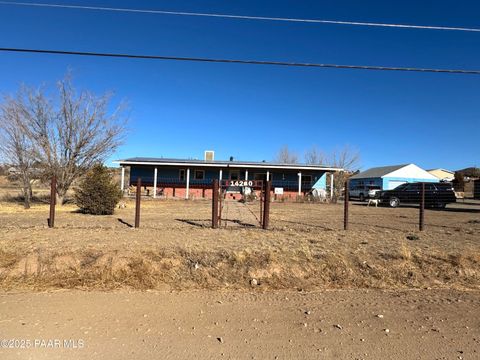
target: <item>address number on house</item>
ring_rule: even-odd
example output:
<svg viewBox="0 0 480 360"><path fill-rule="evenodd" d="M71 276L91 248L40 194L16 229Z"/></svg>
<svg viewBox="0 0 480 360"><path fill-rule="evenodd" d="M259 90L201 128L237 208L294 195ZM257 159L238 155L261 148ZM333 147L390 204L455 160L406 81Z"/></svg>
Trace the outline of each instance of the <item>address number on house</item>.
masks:
<svg viewBox="0 0 480 360"><path fill-rule="evenodd" d="M250 187L254 186L254 181L242 180L229 180L231 181L227 181L226 184L227 186L244 187Z"/></svg>
<svg viewBox="0 0 480 360"><path fill-rule="evenodd" d="M263 181L259 180L222 180L221 182L221 186L224 187L243 187L262 188L263 186Z"/></svg>

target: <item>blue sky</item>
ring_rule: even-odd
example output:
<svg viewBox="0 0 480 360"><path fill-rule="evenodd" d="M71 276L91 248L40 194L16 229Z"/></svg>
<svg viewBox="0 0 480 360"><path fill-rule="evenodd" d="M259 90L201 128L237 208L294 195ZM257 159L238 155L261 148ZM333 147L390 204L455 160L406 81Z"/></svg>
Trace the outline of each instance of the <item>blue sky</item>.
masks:
<svg viewBox="0 0 480 360"><path fill-rule="evenodd" d="M426 168L441 167L453 169L479 165L480 109L480 76L318 69L92 58L65 56L0 53L0 93L14 92L22 82L33 85L44 83L52 85L71 67L77 87L89 89L97 93L114 89L116 102L126 98L130 105L130 131L127 142L112 158L151 156L202 158L204 149L214 149L218 159L271 160L284 143L300 154L313 145L327 152L349 145L358 149L362 157L362 168L412 162ZM58 9L29 8L0 5L0 46L167 55L372 65L480 69L480 33L393 29L330 25L266 22ZM228 1L58 1L63 3L254 15L472 27L480 27L480 1Z"/></svg>

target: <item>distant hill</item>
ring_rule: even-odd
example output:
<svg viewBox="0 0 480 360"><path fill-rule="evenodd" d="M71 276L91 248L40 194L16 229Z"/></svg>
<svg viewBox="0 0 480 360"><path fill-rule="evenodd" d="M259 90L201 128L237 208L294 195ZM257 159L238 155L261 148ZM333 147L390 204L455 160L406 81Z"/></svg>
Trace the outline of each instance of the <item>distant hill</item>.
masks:
<svg viewBox="0 0 480 360"><path fill-rule="evenodd" d="M480 168L474 167L471 167L459 170L458 170L455 172L463 174L463 176L468 177L480 177Z"/></svg>

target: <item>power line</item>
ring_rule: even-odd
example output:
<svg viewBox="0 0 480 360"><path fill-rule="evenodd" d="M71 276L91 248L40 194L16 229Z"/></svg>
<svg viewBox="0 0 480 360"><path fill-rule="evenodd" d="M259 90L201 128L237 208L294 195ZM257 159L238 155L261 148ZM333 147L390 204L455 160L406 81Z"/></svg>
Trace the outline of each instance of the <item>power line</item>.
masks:
<svg viewBox="0 0 480 360"><path fill-rule="evenodd" d="M86 52L58 50L37 49L15 48L0 48L1 52L33 53L38 54L68 55L119 58L141 59L162 60L178 61L237 64L260 65L284 66L297 67L329 68L383 71L419 72L428 73L446 73L457 74L480 75L480 70L452 69L418 68L406 67L391 67L381 66L359 65L326 64L318 63L305 63L278 61L244 60L240 59L228 59L214 58L192 57L164 56L131 54L111 53Z"/></svg>
<svg viewBox="0 0 480 360"><path fill-rule="evenodd" d="M479 28L456 27L401 24L351 21L341 21L335 20L313 19L290 18L237 15L231 14L209 13L187 12L126 8L102 7L94 6L72 5L41 3L31 3L8 1L0 1L0 5L7 5L37 7L60 8L86 10L107 11L133 13L159 14L164 15L186 16L207 17L244 20L267 21L288 22L305 23L328 24L357 26L378 27L412 29L435 30L453 31L474 32L480 32Z"/></svg>

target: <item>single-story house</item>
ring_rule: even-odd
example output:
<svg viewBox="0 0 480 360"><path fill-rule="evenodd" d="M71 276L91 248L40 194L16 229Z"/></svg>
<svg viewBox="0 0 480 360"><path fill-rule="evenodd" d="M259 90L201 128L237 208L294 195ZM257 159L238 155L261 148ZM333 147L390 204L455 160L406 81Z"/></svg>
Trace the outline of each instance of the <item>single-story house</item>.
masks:
<svg viewBox="0 0 480 360"><path fill-rule="evenodd" d="M151 188L153 197L160 195L167 197L200 198L212 198L212 183L214 179L225 180L270 180L272 185L272 192L278 197L290 197L305 194L314 189L322 189L327 190L327 174L331 175L328 184L332 184L334 172L344 171L340 168L318 165L294 164L286 164L267 162L237 161L232 158L228 161L216 160L206 152L204 160L135 157L116 161L122 167L121 189L125 191L128 186L135 185L139 176L143 186ZM125 180L125 167L130 167L130 178Z"/></svg>
<svg viewBox="0 0 480 360"><path fill-rule="evenodd" d="M436 169L433 169L427 170L430 174L436 177L441 181L445 181L450 182L454 180L454 175L456 174L452 171L447 170L445 169L440 168Z"/></svg>
<svg viewBox="0 0 480 360"><path fill-rule="evenodd" d="M440 182L438 178L414 164L402 164L404 165L385 166L372 168L350 177L350 183L349 185L351 189L357 186L367 186L371 185L380 187L383 190L388 190L393 189L404 183L421 182Z"/></svg>

